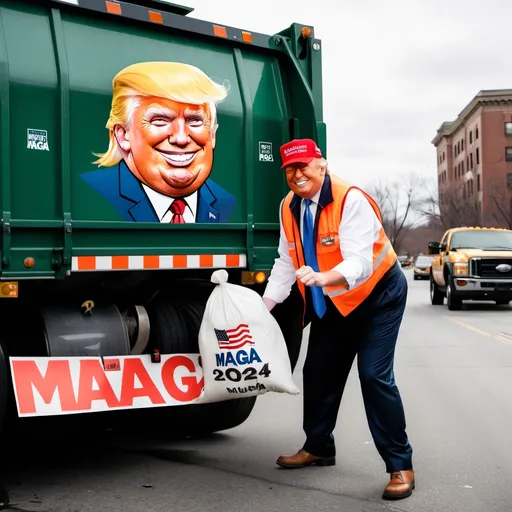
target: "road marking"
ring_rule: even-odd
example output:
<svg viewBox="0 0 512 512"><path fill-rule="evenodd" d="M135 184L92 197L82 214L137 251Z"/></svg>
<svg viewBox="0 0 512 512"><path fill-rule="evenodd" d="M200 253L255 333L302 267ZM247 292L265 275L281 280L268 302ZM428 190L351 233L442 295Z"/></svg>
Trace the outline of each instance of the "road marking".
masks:
<svg viewBox="0 0 512 512"><path fill-rule="evenodd" d="M464 322L454 317L448 316L446 316L450 321L475 332L484 336L488 337L492 337L493 336L489 333Z"/></svg>
<svg viewBox="0 0 512 512"><path fill-rule="evenodd" d="M497 339L497 340L507 344L512 345L512 338L511 336L504 333L499 333L493 336L495 337L493 338Z"/></svg>
<svg viewBox="0 0 512 512"><path fill-rule="evenodd" d="M506 344L510 346L512 345L512 335L507 334L503 333L492 334L488 332L475 327L457 318L445 315L445 317L452 322L460 326L486 337L490 337L496 340Z"/></svg>

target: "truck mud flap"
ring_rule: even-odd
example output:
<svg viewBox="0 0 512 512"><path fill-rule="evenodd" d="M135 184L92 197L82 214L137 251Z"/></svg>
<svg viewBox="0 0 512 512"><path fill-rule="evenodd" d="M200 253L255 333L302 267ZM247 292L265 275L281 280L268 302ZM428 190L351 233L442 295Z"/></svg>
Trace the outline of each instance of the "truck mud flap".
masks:
<svg viewBox="0 0 512 512"><path fill-rule="evenodd" d="M303 335L303 329L302 322L304 305L302 297L298 288L297 284L294 284L289 297L282 303L277 305L273 308L272 313L279 325L283 334L288 349L292 370L295 369L299 356L301 348Z"/></svg>

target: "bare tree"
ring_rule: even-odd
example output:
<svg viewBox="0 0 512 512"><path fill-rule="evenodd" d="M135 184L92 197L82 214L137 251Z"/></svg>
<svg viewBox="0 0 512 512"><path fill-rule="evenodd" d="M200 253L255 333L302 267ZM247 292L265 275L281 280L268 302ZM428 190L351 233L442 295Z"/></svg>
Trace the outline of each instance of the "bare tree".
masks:
<svg viewBox="0 0 512 512"><path fill-rule="evenodd" d="M425 202L425 195L424 180L418 177L418 175L411 173L403 178L389 183L380 182L372 186L368 187L368 192L374 199L378 205L381 211L383 223L383 227L395 250L398 254L405 236L412 229L422 223L422 216L419 212L420 206Z"/></svg>
<svg viewBox="0 0 512 512"><path fill-rule="evenodd" d="M476 193L465 197L462 187L444 187L438 192L436 186L430 186L422 205L419 209L424 219L434 226L439 226L446 230L450 228L465 226L476 226L481 224L481 217Z"/></svg>
<svg viewBox="0 0 512 512"><path fill-rule="evenodd" d="M486 194L491 204L490 208L492 219L496 227L500 227L512 229L512 193L505 183L504 187L496 179L486 183Z"/></svg>

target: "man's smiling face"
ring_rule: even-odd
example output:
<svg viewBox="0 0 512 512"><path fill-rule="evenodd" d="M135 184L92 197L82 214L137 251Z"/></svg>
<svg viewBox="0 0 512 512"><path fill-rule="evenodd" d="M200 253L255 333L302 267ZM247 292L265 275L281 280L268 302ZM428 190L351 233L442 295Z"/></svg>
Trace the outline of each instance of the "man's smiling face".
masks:
<svg viewBox="0 0 512 512"><path fill-rule="evenodd" d="M291 164L285 168L286 176L288 184L292 191L301 197L307 199L313 198L317 192L321 189L325 177L326 167L323 160L316 158L308 164L304 163L295 163Z"/></svg>
<svg viewBox="0 0 512 512"><path fill-rule="evenodd" d="M187 104L163 98L143 97L138 102L127 127L116 126L116 137L125 157L126 163L134 175L141 181L158 192L174 197L189 195L197 190L206 180L210 174L213 162L213 152L215 145L215 136L211 134L211 115L207 106Z"/></svg>

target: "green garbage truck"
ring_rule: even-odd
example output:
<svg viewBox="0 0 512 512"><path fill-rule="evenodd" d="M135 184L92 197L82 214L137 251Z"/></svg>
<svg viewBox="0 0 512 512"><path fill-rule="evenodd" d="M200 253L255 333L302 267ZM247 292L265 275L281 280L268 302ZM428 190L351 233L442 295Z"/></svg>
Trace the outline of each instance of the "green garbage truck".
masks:
<svg viewBox="0 0 512 512"><path fill-rule="evenodd" d="M136 418L160 418L170 430L188 435L231 429L248 419L255 402L254 396L205 405L197 401L202 385L197 333L212 286L210 278L215 269L227 269L230 283L249 286L261 295L277 252L279 232L279 204L288 189L280 164L279 146L292 138L313 138L326 153L326 131L322 116L322 45L311 26L294 23L278 34L267 35L190 17L191 8L156 0L0 0L0 198L1 220L0 257L0 423L12 415L20 424L45 417L116 418L122 425ZM302 335L300 294L294 289L289 299L273 312L283 331L293 367L297 361Z"/></svg>

